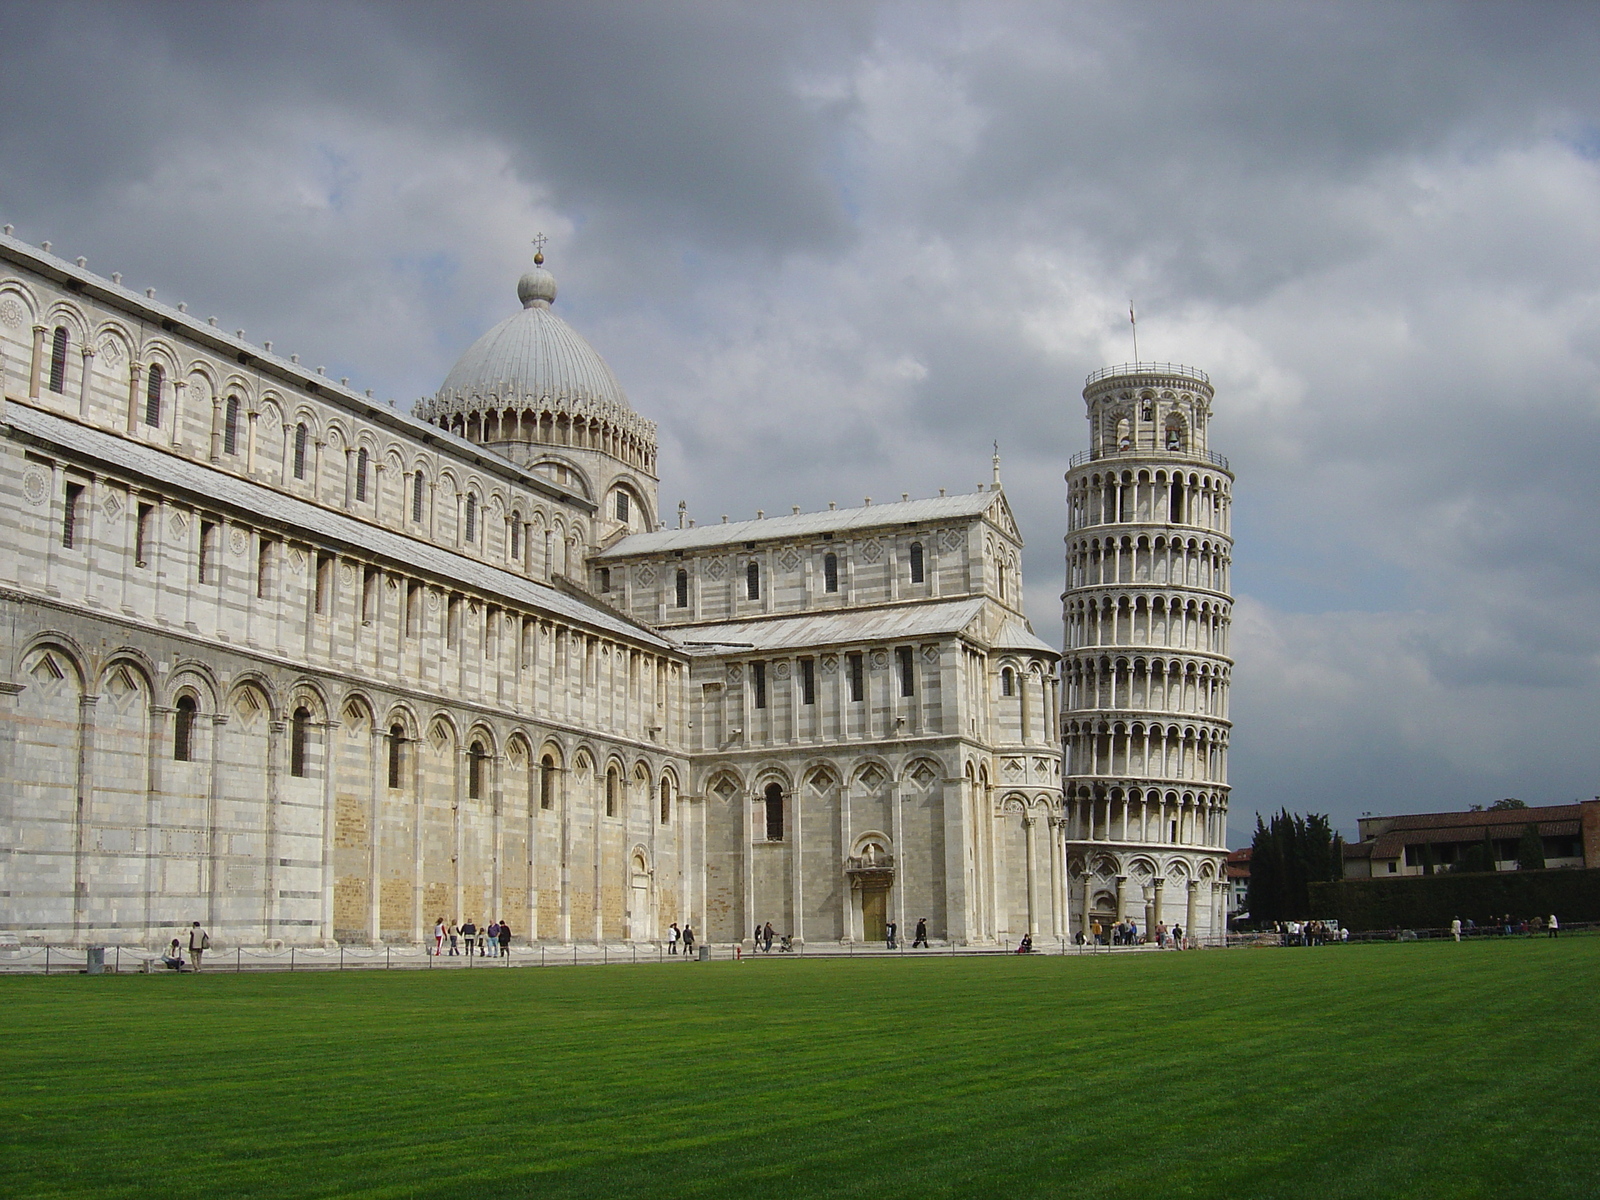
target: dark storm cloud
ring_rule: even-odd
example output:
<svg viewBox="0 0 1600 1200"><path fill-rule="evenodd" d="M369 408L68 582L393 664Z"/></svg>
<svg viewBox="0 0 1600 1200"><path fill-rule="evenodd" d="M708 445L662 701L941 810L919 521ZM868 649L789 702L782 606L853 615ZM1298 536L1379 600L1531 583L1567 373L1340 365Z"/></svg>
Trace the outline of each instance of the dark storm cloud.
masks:
<svg viewBox="0 0 1600 1200"><path fill-rule="evenodd" d="M551 232L563 313L606 354L638 408L661 423L664 510L683 496L700 519L975 486L1001 440L1007 489L1028 534L1029 609L1042 636L1059 636L1061 470L1085 437L1079 388L1089 369L1130 357L1126 303L1138 298L1144 356L1196 362L1218 383L1213 442L1240 471L1233 769L1237 833L1257 808L1320 807L1348 826L1357 811L1592 794L1600 763L1588 726L1600 694L1600 525L1588 516L1600 479L1600 18L1589 4L614 5L10 5L0 86L0 210L26 235L110 268L401 399L431 390L466 343L505 311L533 229Z"/></svg>

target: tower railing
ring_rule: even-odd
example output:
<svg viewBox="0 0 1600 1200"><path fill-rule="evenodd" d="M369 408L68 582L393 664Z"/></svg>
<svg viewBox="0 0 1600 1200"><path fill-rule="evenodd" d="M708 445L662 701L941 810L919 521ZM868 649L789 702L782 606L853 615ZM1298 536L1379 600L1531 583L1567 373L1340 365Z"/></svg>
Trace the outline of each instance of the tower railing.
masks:
<svg viewBox="0 0 1600 1200"><path fill-rule="evenodd" d="M1223 455L1209 451L1163 449L1146 447L1112 450L1083 450L1073 455L1069 461L1069 470L1088 462L1103 459L1132 458L1187 459L1204 462L1217 466L1224 470L1231 470L1228 459Z"/></svg>
<svg viewBox="0 0 1600 1200"><path fill-rule="evenodd" d="M1173 363L1151 363L1137 362L1104 367L1090 374L1085 383L1086 388L1106 378L1128 375L1173 375L1189 379L1210 387L1209 376L1203 371L1186 365Z"/></svg>

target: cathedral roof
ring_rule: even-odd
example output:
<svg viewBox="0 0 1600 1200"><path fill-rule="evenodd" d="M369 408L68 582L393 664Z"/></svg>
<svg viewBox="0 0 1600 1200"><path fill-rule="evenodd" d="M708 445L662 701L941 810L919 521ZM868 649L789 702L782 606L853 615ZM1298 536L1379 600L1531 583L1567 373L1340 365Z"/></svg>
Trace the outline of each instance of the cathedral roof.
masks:
<svg viewBox="0 0 1600 1200"><path fill-rule="evenodd" d="M1058 658L1060 653L1032 634L1020 619L1006 615L994 637L984 633L985 617L993 621L992 604L981 596L950 601L892 605L835 612L799 614L676 628L671 631L689 653L728 655L729 649L746 648L764 652L960 634L995 649L1016 649Z"/></svg>
<svg viewBox="0 0 1600 1200"><path fill-rule="evenodd" d="M843 509L786 515L769 518L633 534L598 554L601 560L651 555L754 541L770 541L809 537L828 532L852 532L893 525L933 523L950 519L973 518L993 513L995 521L1015 536L1015 524L1002 492L996 490Z"/></svg>
<svg viewBox="0 0 1600 1200"><path fill-rule="evenodd" d="M521 407L618 420L625 425L643 424L631 408L619 382L597 351L551 309L558 291L553 275L542 267L542 254L519 282L517 292L524 308L483 334L460 357L433 398L418 403L417 414L428 420L440 413Z"/></svg>

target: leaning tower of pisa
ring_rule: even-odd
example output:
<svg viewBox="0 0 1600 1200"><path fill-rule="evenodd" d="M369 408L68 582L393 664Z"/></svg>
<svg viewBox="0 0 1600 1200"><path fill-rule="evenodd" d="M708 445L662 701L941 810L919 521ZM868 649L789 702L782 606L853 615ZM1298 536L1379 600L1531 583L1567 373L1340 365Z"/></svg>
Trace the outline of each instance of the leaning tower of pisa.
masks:
<svg viewBox="0 0 1600 1200"><path fill-rule="evenodd" d="M1141 938L1159 923L1182 925L1187 936L1209 938L1225 932L1228 711L1232 475L1227 460L1207 447L1213 390L1205 373L1182 365L1139 363L1106 368L1089 376L1083 393L1090 427L1090 448L1074 456L1066 476L1068 512L1062 689L1068 870L1075 928L1088 935L1097 921L1107 933L1125 917L1137 921Z"/></svg>

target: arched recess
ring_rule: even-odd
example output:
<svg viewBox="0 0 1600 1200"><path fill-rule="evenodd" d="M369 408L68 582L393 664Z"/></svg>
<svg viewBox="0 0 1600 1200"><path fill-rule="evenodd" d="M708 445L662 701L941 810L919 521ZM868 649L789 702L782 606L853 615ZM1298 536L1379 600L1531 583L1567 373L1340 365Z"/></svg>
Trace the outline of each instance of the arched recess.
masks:
<svg viewBox="0 0 1600 1200"><path fill-rule="evenodd" d="M419 775L421 824L421 884L424 924L430 924L442 915L446 921L462 919L456 864L458 859L458 731L448 714L438 713L429 720L421 746Z"/></svg>
<svg viewBox="0 0 1600 1200"><path fill-rule="evenodd" d="M214 920L240 930L240 938L277 936L267 932L272 908L275 824L269 781L274 773L271 766L277 739L270 696L264 685L253 677L235 681L224 700L225 724L219 727L218 810L230 829L219 854L219 913Z"/></svg>
<svg viewBox="0 0 1600 1200"><path fill-rule="evenodd" d="M657 898L649 852L643 844L635 844L629 853L627 862L628 880L627 937L634 941L648 941L656 937L657 915Z"/></svg>
<svg viewBox="0 0 1600 1200"><path fill-rule="evenodd" d="M374 941L372 881L373 847L380 818L374 786L378 763L379 744L374 742L374 714L371 702L364 694L352 693L343 700L335 726L329 731L331 764L334 775L334 821L332 850L334 881L333 937L341 941Z"/></svg>
<svg viewBox="0 0 1600 1200"><path fill-rule="evenodd" d="M139 891L151 895L145 886L153 867L142 852L153 832L148 828L157 811L150 790L150 755L170 751L170 746L152 746L152 700L151 673L139 658L113 655L101 672L97 690L100 698L95 707L92 819L99 827L93 834L100 851L99 870L102 877L139 881ZM108 898L93 888L87 898L90 924L115 921L130 929L151 928L147 901L133 909L129 900Z"/></svg>
<svg viewBox="0 0 1600 1200"><path fill-rule="evenodd" d="M83 722L84 676L80 659L64 641L38 640L22 654L19 681L25 686L25 704L19 705L13 756L13 800L17 812L30 814L31 837L12 849L10 872L33 881L30 886L38 897L36 924L72 929L81 918L84 896L77 883L82 880L85 822L97 819L97 809L77 802L87 780L80 768Z"/></svg>

